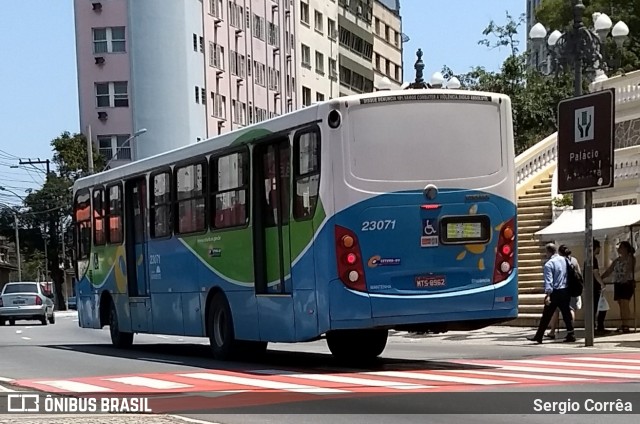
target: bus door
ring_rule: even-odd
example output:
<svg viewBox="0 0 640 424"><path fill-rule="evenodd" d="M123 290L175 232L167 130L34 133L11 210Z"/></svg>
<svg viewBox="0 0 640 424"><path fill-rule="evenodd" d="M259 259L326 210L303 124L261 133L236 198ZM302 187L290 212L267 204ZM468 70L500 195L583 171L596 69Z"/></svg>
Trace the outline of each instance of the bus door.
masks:
<svg viewBox="0 0 640 424"><path fill-rule="evenodd" d="M254 150L254 208L254 253L255 283L261 340L282 341L292 340L295 334L292 291L290 242L289 229L291 184L290 179L290 145L288 137L283 137L269 144L256 146Z"/></svg>
<svg viewBox="0 0 640 424"><path fill-rule="evenodd" d="M125 202L126 236L125 240L126 248L127 277L132 326L133 332L146 332L150 331L149 325L151 313L149 282L147 275L147 219L148 215L147 208L147 180L143 177L127 181L125 187Z"/></svg>

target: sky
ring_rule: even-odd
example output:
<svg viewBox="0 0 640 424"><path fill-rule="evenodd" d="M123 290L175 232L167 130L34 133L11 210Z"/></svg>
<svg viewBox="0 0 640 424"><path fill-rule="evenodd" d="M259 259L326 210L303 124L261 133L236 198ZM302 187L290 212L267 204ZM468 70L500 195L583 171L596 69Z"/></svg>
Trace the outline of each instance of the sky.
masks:
<svg viewBox="0 0 640 424"><path fill-rule="evenodd" d="M44 165L25 166L15 169L19 159L52 159L50 142L66 130L72 133L79 132L78 99L73 4L72 0L31 0L9 1L5 0L0 15L0 38L3 42L0 51L0 79L3 83L2 97L4 101L0 103L0 186L13 191L18 195L25 196L25 189L38 188L44 180ZM414 81L415 75L416 50L421 47L425 64L424 77L427 81L431 75L447 64L456 73L464 73L474 66L482 66L489 70L497 70L510 52L504 48L491 50L477 43L483 37L482 32L491 20L502 25L506 20L506 11L515 17L525 12L526 0L401 0L401 13L403 17L403 32L411 38L404 46L404 81ZM19 199L13 194L0 190L0 204L18 203ZM525 45L525 28L521 29L519 36L522 50Z"/></svg>

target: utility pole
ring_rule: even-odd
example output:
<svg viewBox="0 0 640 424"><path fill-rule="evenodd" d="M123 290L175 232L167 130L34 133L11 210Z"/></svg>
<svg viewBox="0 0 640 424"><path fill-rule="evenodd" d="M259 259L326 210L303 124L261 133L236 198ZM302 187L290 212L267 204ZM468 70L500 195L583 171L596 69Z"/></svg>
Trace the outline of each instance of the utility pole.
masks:
<svg viewBox="0 0 640 424"><path fill-rule="evenodd" d="M87 141L88 163L88 174L90 175L94 173L93 149L92 137L91 132L91 125L87 125Z"/></svg>
<svg viewBox="0 0 640 424"><path fill-rule="evenodd" d="M18 276L18 281L20 282L22 281L21 266L21 257L19 239L19 233L18 220L17 213L14 212L13 215L14 215L15 231L15 238L16 254L17 258Z"/></svg>

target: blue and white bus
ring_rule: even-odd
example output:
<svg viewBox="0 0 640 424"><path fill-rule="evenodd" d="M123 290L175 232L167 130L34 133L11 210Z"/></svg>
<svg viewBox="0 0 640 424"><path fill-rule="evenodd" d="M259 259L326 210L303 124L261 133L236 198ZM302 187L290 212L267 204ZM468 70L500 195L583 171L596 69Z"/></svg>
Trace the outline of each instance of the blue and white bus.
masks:
<svg viewBox="0 0 640 424"><path fill-rule="evenodd" d="M74 184L74 218L76 233L77 306L81 328L109 327L113 344L123 347L131 346L135 332L209 337L214 358L225 359L246 350L256 352L266 349L267 342L305 342L325 337L334 356L366 359L380 355L386 346L389 329L412 331L468 331L514 319L517 315L517 273L514 147L510 98L500 94L449 90L384 91L335 99L159 155L80 179Z"/></svg>

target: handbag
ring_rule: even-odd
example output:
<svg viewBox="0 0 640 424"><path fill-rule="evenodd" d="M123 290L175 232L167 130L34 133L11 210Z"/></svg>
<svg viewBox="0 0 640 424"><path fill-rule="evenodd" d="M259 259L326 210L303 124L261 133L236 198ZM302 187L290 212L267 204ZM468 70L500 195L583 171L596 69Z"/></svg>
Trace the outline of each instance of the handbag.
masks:
<svg viewBox="0 0 640 424"><path fill-rule="evenodd" d="M608 311L610 307L606 298L604 295L604 292L605 291L601 292L598 304L597 311L599 312L604 311Z"/></svg>

